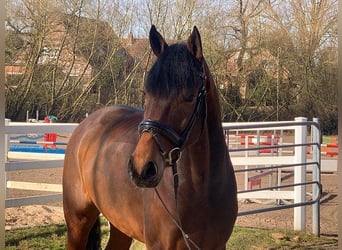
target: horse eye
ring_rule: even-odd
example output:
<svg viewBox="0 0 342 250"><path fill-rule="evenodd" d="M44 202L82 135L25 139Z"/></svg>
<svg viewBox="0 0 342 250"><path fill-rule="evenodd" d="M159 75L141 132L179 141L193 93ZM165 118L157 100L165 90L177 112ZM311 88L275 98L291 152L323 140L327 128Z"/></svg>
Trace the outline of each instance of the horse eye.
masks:
<svg viewBox="0 0 342 250"><path fill-rule="evenodd" d="M190 95L186 96L185 95L184 100L186 102L193 102L195 95L193 94Z"/></svg>

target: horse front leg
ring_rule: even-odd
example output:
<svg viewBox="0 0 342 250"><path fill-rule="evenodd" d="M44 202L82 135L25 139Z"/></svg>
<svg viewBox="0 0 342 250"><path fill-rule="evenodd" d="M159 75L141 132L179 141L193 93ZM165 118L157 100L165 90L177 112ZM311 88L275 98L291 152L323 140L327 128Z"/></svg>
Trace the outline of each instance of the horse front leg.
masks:
<svg viewBox="0 0 342 250"><path fill-rule="evenodd" d="M120 231L115 227L111 224L110 225L110 237L107 244L106 249L107 250L125 250L125 249L129 250L132 242L132 238L131 238Z"/></svg>
<svg viewBox="0 0 342 250"><path fill-rule="evenodd" d="M98 222L99 212L95 206L87 197L82 191L80 185L76 185L77 188L72 187L71 184L76 182L67 181L69 182L64 182L63 191L63 202L64 216L67 228L67 234L66 245L68 250L79 250L86 249L89 235L90 232L94 232L97 230L92 230L93 227L98 225L97 222Z"/></svg>
<svg viewBox="0 0 342 250"><path fill-rule="evenodd" d="M71 216L71 214L66 213L65 218L67 226L67 238L66 242L68 250L80 250L89 248L89 243L91 241L93 242L100 241L100 239L95 239L90 234L94 225L97 221L99 214L97 210L92 212L81 215L82 214L75 214ZM95 247L92 247L89 249L99 249ZM98 245L93 243L90 245Z"/></svg>

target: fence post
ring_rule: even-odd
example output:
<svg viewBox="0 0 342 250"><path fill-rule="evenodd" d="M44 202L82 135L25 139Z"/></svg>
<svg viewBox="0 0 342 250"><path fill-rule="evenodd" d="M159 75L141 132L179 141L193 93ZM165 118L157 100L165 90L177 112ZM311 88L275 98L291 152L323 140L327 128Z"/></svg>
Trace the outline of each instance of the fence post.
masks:
<svg viewBox="0 0 342 250"><path fill-rule="evenodd" d="M316 126L312 125L311 128L311 142L316 144L312 146L312 152L313 162L317 162L317 164L312 165L312 181L319 183L317 184L313 184L312 187L312 199L316 199L318 196L317 202L312 205L312 233L317 236L320 236L320 187L317 185L320 185L321 181L320 175L321 161L321 149L320 151L321 143L321 133L319 127L320 126ZM319 119L317 118L313 118L313 121L319 125Z"/></svg>
<svg viewBox="0 0 342 250"><path fill-rule="evenodd" d="M305 231L306 227L306 206L294 207L294 230ZM307 125L296 125L295 130L295 144L306 144L307 129ZM301 183L306 183L306 165L297 165L294 170L294 184ZM294 203L298 203L305 202L306 198L306 189L305 185L294 186ZM306 146L295 146L295 158L294 163L297 164L306 163ZM306 122L308 118L302 117L296 117L294 122Z"/></svg>
<svg viewBox="0 0 342 250"><path fill-rule="evenodd" d="M5 119L5 128L4 141L5 153L4 157L5 163L8 162L8 153L10 149L10 137L6 132L6 127L10 125L9 124L11 120L9 119ZM5 188L4 186L5 194L5 199L7 199L8 195L7 182L7 172L5 167L4 174ZM6 202L5 200L5 202L6 205Z"/></svg>
<svg viewBox="0 0 342 250"><path fill-rule="evenodd" d="M0 121L1 119L0 126L0 167L1 171L0 176L0 187L1 185L0 194L0 209L1 213L0 218L0 225L1 229L0 234L0 249L5 249L5 201L6 197L5 190L6 185L5 172L6 153L5 142L4 144L6 131L5 122L6 124L5 117L5 111L4 106L5 108L4 102L5 104L4 98L0 98ZM0 86L1 90L0 92L5 89L2 87L4 86Z"/></svg>
<svg viewBox="0 0 342 250"><path fill-rule="evenodd" d="M0 124L0 167L1 171L0 176L0 187L1 185L0 194L0 209L1 213L0 218L0 249L4 249L5 247L5 202L6 196L5 192L6 188L5 171L5 144L3 143L5 140L5 135L6 131L5 124L5 112L4 108L1 108L0 113L0 117L1 121ZM4 104L4 99L0 99L1 105ZM5 108L5 105L1 106ZM4 89L3 87L2 90Z"/></svg>
<svg viewBox="0 0 342 250"><path fill-rule="evenodd" d="M245 165L245 190L248 190L249 189L248 184L249 173L248 170L248 165ZM248 158L249 156L248 150L249 144L248 146L249 141L248 136L250 135L246 134L245 137L245 149L246 149L245 153L245 157Z"/></svg>

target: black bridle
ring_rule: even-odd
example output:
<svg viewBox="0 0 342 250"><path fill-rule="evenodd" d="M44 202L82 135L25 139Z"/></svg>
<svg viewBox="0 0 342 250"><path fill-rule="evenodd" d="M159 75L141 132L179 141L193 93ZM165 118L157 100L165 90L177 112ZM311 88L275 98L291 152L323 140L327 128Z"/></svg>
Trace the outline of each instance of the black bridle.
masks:
<svg viewBox="0 0 342 250"><path fill-rule="evenodd" d="M180 157L181 153L185 146L188 140L191 131L193 127L195 122L199 115L201 110L205 104L206 89L204 81L205 77L203 72L203 77L201 73L201 77L203 80L201 87L198 94L195 108L189 120L187 125L184 129L180 134L170 127L155 120L146 119L140 122L139 127L139 132L140 136L146 132L151 133L159 148L160 152L164 159L167 166L174 166ZM167 153L164 148L164 147L159 138L158 135L160 135L164 137L175 146Z"/></svg>

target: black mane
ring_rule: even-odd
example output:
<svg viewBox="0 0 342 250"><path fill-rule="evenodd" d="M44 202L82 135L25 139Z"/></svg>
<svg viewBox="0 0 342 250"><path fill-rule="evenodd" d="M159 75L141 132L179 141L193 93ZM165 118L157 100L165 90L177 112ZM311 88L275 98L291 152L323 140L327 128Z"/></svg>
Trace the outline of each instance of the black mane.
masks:
<svg viewBox="0 0 342 250"><path fill-rule="evenodd" d="M186 44L174 44L166 48L166 49L157 59L148 74L145 85L145 90L149 93L160 96L174 96L179 94L182 89L189 89L198 88L202 80L201 77L203 69L201 63L188 51Z"/></svg>

